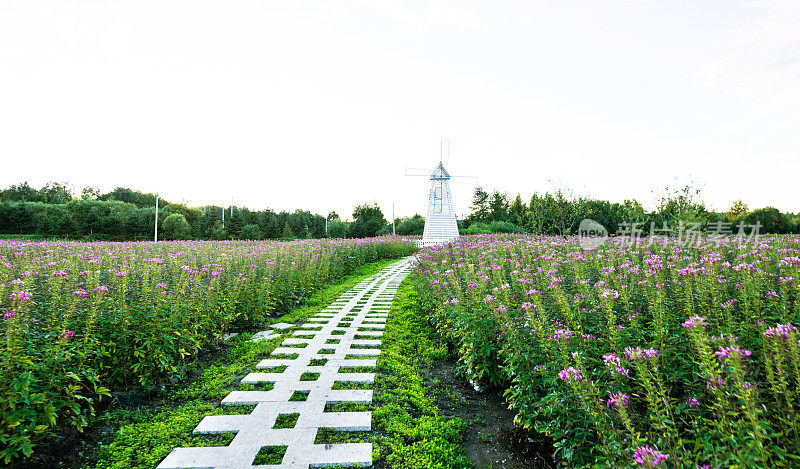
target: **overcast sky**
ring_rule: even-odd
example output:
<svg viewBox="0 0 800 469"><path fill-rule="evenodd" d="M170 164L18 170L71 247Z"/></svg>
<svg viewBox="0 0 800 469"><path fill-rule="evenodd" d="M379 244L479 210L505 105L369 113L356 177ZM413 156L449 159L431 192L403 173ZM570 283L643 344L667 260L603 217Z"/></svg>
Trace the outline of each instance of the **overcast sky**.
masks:
<svg viewBox="0 0 800 469"><path fill-rule="evenodd" d="M434 168L442 136L452 141L448 169L454 174L478 176L482 186L525 196L563 186L578 194L619 201L633 197L648 205L656 189L695 181L711 209L724 210L741 197L752 209L770 204L785 211L800 212L800 1L519 1L409 2L384 0L344 1L0 1L0 187L26 180L37 187L51 180L69 181L77 191L89 184L107 191L119 185L162 194L164 198L196 205L226 201L253 208L334 210L348 217L355 203L377 200L389 218L394 200L398 217L426 211L428 180L403 176L405 167ZM473 185L452 185L458 213L468 210Z"/></svg>

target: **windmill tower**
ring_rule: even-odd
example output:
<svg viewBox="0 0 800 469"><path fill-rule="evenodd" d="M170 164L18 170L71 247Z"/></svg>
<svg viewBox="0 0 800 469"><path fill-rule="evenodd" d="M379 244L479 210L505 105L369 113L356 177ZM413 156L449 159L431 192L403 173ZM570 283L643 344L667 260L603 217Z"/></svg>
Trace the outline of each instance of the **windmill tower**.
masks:
<svg viewBox="0 0 800 469"><path fill-rule="evenodd" d="M449 181L453 178L445 168L443 162L443 156L446 145L449 153L449 141L443 139L439 163L430 174L408 174L408 168L406 172L406 176L428 176L431 183L428 200L428 207L423 236L421 244L423 247L448 243L458 238L459 235Z"/></svg>

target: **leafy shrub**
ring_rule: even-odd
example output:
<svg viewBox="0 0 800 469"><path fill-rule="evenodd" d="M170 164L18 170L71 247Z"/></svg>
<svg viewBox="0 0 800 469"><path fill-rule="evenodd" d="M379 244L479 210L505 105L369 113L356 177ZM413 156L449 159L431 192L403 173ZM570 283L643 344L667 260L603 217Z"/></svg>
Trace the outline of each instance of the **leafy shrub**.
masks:
<svg viewBox="0 0 800 469"><path fill-rule="evenodd" d="M346 275L365 263L412 254L416 249L412 242L399 238L388 237L361 240L274 242L211 242L103 243L0 241L0 325L6 338L0 349L0 458L7 462L31 452L38 439L59 425L83 428L99 395L108 394L108 387L134 386L149 389L178 372L189 358L233 327L259 325L275 311L288 311L321 286Z"/></svg>
<svg viewBox="0 0 800 469"><path fill-rule="evenodd" d="M795 279L800 278L800 236L771 237L751 246L724 241L717 246L688 247L668 239L639 247L616 240L594 251L581 251L577 238L486 235L465 238L454 244L421 250L420 264L411 276L431 322L459 351L469 378L506 387L507 402L517 411L516 424L552 436L558 457L567 465L626 466L641 460L680 466L728 467L737 464L749 467L795 466L800 460L798 400L800 385L800 292Z"/></svg>

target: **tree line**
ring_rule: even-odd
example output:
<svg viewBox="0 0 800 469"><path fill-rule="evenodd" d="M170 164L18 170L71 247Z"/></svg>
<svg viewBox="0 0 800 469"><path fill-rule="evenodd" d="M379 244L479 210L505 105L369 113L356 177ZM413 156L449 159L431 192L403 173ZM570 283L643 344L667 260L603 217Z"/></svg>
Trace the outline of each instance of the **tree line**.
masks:
<svg viewBox="0 0 800 469"><path fill-rule="evenodd" d="M156 210L156 195L120 187L103 194L97 188L87 187L76 197L67 183L51 182L37 189L24 182L0 190L0 235L96 240L148 240L153 238ZM334 211L325 216L300 209L293 211L253 210L243 207L210 205L202 207L190 207L158 198L159 239L181 240L192 239L271 239L368 237L391 233L392 228L376 203L363 203L354 208L352 221L343 221ZM420 235L425 222L420 215L395 221L398 235Z"/></svg>
<svg viewBox="0 0 800 469"><path fill-rule="evenodd" d="M645 210L641 203L633 199L626 200L621 203L575 196L565 190L557 190L553 193L534 193L528 202L524 201L519 193L512 201L505 193L495 190L490 193L479 186L474 191L470 215L459 224L463 234L528 232L538 234L561 235L576 234L581 221L587 217L603 225L610 234L618 232L621 224L638 224L646 234L653 228L660 230L668 229L674 235L681 227L706 232L724 227L732 230L735 235L741 223L749 234L752 226L759 224L761 233L800 233L800 214L784 213L772 206L751 210L741 200L734 202L727 212L708 211L698 188L688 185L680 188L666 188L657 198L654 210Z"/></svg>

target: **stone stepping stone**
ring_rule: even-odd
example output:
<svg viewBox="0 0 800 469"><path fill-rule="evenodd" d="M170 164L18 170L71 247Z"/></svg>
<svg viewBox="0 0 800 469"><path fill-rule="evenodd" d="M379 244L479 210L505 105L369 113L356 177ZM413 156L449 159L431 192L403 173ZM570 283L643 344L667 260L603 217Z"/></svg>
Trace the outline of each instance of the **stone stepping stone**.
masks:
<svg viewBox="0 0 800 469"><path fill-rule="evenodd" d="M329 306L303 324L274 349L269 358L263 359L255 366L258 371L247 374L241 384L256 385L269 383L268 390L247 391L237 390L230 392L222 401L222 405L255 404L253 412L243 415L217 415L205 417L193 432L198 434L236 433L229 446L176 448L159 464L158 469L211 468L225 469L264 468L299 469L330 466L372 467L372 443L314 444L318 430L324 428L340 431L371 431L371 412L325 412L326 405L343 403L372 403L373 391L368 389L333 389L336 383L374 383L375 373L363 370L376 367L383 332L390 304L398 285L411 269L407 258L388 267L344 294ZM281 463L276 465L255 465L254 461L261 448L266 446L277 446L286 448ZM295 324L279 323L269 326L272 330L257 332L251 340L263 340L279 337L278 331L292 328ZM293 428L273 428L280 415L299 414Z"/></svg>
<svg viewBox="0 0 800 469"><path fill-rule="evenodd" d="M250 342L253 342L265 340L269 340L281 336L273 331L261 331L254 334L250 340Z"/></svg>
<svg viewBox="0 0 800 469"><path fill-rule="evenodd" d="M276 323L269 326L269 327L273 329L282 330L288 329L294 327L294 324L284 323Z"/></svg>

